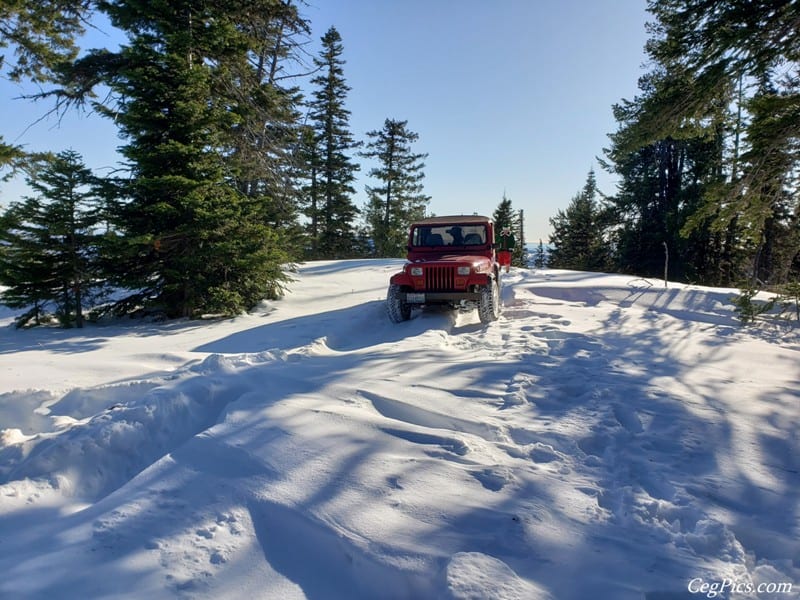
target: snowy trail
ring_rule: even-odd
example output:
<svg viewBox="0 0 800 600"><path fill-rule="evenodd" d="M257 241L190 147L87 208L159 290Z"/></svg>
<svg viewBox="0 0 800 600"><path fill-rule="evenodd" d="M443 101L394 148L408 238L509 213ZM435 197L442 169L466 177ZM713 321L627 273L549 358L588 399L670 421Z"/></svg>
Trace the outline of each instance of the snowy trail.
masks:
<svg viewBox="0 0 800 600"><path fill-rule="evenodd" d="M144 347L141 336L121 328L85 333L86 340L106 339L83 350L82 362L102 361L107 354L124 369L116 379L98 369L94 385L64 390L45 376L38 390L0 389L0 414L4 418L0 450L1 594L19 597L288 598L686 598L688 582L794 583L800 592L800 458L797 330L752 334L737 327L728 299L730 291L672 285L667 290L630 277L560 271L514 271L505 279L502 319L484 327L473 314L426 312L395 326L385 316L382 295L396 261L340 261L302 266L290 298L241 319L198 327L169 326L158 340L162 361ZM19 363L54 358L18 332ZM728 597L792 597L756 592Z"/></svg>

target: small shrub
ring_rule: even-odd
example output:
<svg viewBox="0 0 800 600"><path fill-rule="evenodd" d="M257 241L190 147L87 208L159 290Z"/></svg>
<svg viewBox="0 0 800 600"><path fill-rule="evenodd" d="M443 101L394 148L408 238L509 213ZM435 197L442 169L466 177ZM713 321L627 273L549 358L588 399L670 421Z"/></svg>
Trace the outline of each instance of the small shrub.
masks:
<svg viewBox="0 0 800 600"><path fill-rule="evenodd" d="M793 312L796 320L800 321L800 282L792 282L781 287L779 295L776 299L780 304L782 314L786 312Z"/></svg>
<svg viewBox="0 0 800 600"><path fill-rule="evenodd" d="M759 316L770 311L774 308L777 298L776 296L766 301L753 300L760 290L750 286L746 286L741 289L741 294L732 298L733 303L740 320L744 324L752 323Z"/></svg>

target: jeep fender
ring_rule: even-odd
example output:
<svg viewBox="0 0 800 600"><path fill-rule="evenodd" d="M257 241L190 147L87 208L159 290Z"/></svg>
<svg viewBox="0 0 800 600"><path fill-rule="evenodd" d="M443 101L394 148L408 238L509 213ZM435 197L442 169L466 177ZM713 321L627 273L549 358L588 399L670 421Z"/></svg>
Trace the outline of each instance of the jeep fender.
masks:
<svg viewBox="0 0 800 600"><path fill-rule="evenodd" d="M468 286L479 286L484 287L488 285L492 281L496 280L496 275L492 272L487 273L476 273L471 275L468 280L467 283Z"/></svg>
<svg viewBox="0 0 800 600"><path fill-rule="evenodd" d="M404 271L403 272L397 273L390 278L390 284L393 285L413 287L412 281L410 276Z"/></svg>

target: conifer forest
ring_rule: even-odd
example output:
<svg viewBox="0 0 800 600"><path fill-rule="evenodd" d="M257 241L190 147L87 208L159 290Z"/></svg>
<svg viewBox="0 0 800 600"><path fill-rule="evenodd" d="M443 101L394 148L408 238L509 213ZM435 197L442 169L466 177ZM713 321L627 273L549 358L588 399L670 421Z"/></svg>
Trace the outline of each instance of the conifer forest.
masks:
<svg viewBox="0 0 800 600"><path fill-rule="evenodd" d="M620 177L615 194L603 197L598 191L591 171L581 191L553 219L551 266L589 270L603 270L659 277L665 269L668 279L699 284L775 290L796 289L800 271L800 206L798 195L800 129L800 4L791 1L693 0L650 0L647 7L652 17L647 45L648 70L638 81L639 94L612 107L619 128L609 135L610 143L602 152L601 167Z"/></svg>
<svg viewBox="0 0 800 600"><path fill-rule="evenodd" d="M34 83L38 92L29 100L46 103L57 113L85 109L112 120L118 129L124 161L112 175L93 174L76 152L57 148L34 155L0 137L0 176L24 175L33 194L24 198L5 198L0 211L0 303L29 309L17 325L34 325L48 314L67 326L80 326L101 309L119 314L153 314L168 318L237 314L285 291L291 263L304 260L405 256L405 233L411 222L427 214L430 198L423 189L426 153L416 145L420 136L407 121L388 117L360 141L349 125L347 66L343 56L346 41L333 26L321 37L321 52L311 57L304 52L312 32L303 0L271 0L136 2L125 0L1 0L0 5L0 70L7 79ZM635 96L611 106L617 126L605 148L590 149L619 183L612 193L599 192L593 169L551 221L549 252L536 257L537 266L626 273L700 284L792 293L800 280L800 3L790 0L649 0L647 62ZM78 47L88 23L99 14L125 37L114 49ZM497 206L494 219L515 228L524 241L521 215L505 195L488 202ZM362 158L371 160L366 206L356 206L354 183ZM514 265L531 265L522 242Z"/></svg>

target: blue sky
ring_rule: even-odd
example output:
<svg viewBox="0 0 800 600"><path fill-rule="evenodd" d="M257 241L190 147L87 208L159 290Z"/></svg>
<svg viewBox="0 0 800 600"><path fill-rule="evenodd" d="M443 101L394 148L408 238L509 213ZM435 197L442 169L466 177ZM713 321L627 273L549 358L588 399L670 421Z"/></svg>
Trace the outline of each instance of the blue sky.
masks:
<svg viewBox="0 0 800 600"><path fill-rule="evenodd" d="M527 241L548 240L550 218L582 188L589 169L595 167L601 191L614 194L614 179L600 170L596 160L616 126L611 110L612 103L635 96L644 58L646 0L310 0L304 11L314 29L308 51L316 56L320 38L332 25L341 33L344 49L344 74L351 91L348 97L352 131L357 140L366 140L366 132L381 128L386 118L408 120L408 128L420 135L414 151L427 152L425 192L432 197L429 210L437 214L491 214L505 193L517 209L524 209ZM58 122L52 117L36 123L50 107L12 99L22 90L0 79L0 111L5 115L0 130L6 141L23 145L30 150L62 150L70 147L81 153L89 166L100 171L114 167L120 142L112 123L92 115L69 114ZM363 166L356 185L358 206L364 205L369 164L360 160ZM0 201L14 200L24 188L19 181L0 186ZM94 33L92 44L103 44L103 34Z"/></svg>

